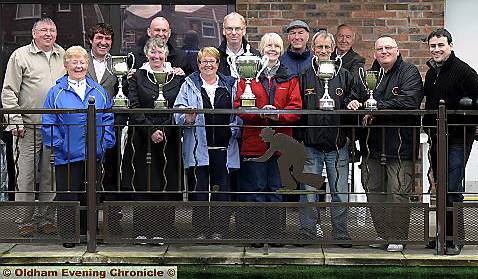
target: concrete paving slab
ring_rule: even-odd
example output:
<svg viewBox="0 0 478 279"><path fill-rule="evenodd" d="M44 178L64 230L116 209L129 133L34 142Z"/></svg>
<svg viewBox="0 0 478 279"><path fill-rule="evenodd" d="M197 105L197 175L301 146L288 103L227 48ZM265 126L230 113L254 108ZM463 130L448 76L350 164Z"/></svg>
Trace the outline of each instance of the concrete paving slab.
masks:
<svg viewBox="0 0 478 279"><path fill-rule="evenodd" d="M98 245L96 253L86 253L84 257L86 262L95 263L120 263L143 264L147 263L151 264L160 262L167 250L167 245L149 245L151 244L143 245L119 244L109 244L105 245Z"/></svg>
<svg viewBox="0 0 478 279"><path fill-rule="evenodd" d="M73 248L65 248L61 245L57 244L17 244L8 251L0 256L0 261L2 264L11 263L19 264L36 263L76 263L80 263L86 250L86 245L78 245Z"/></svg>
<svg viewBox="0 0 478 279"><path fill-rule="evenodd" d="M371 248L367 246L354 246L351 248L343 248L331 246L327 246L323 247L324 257L324 264L327 265L400 265L398 266L405 265L405 261L406 259L402 253L398 252L388 252L384 250Z"/></svg>
<svg viewBox="0 0 478 279"><path fill-rule="evenodd" d="M303 247L299 247L288 245L282 247L269 247L268 249L264 248L256 248L248 246L245 247L244 260L244 264L256 265L265 264L297 264L320 265L324 265L324 257L321 245L307 245Z"/></svg>
<svg viewBox="0 0 478 279"><path fill-rule="evenodd" d="M241 264L244 253L244 247L241 245L207 245L175 244L170 244L167 251L164 256L164 264Z"/></svg>

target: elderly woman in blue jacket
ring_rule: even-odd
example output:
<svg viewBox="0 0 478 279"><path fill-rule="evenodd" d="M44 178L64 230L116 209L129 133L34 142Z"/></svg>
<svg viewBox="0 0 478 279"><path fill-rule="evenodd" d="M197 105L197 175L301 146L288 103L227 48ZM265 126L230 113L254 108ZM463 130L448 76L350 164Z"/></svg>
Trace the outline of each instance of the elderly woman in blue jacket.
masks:
<svg viewBox="0 0 478 279"><path fill-rule="evenodd" d="M57 194L55 198L56 201L80 201L80 205L86 205L86 195L74 193L60 193L66 191L85 191L86 147L87 136L86 132L87 118L84 113L66 114L43 114L42 123L42 131L45 147L54 149L55 159L55 173ZM108 95L102 87L90 78L86 76L89 58L86 50L80 46L73 46L66 50L64 57L64 64L67 74L57 80L57 84L50 89L43 106L47 109L86 109L91 98L95 100L95 109L111 109L111 103ZM114 147L115 137L113 128L114 118L112 113L98 112L96 116L97 135L96 140L96 160L100 161L103 157L107 148ZM60 235L64 238L73 238L75 226L71 222L75 210L68 208L64 208L57 213L57 224ZM80 234L86 233L86 212L82 211L80 215ZM74 243L63 243L64 247L68 248L75 247ZM102 164L97 164L98 170Z"/></svg>
<svg viewBox="0 0 478 279"><path fill-rule="evenodd" d="M239 168L239 151L237 138L239 129L240 119L235 114L212 114L178 113L175 116L176 123L183 126L183 159L187 175L189 191L230 191L230 170ZM197 61L200 70L188 76L185 80L176 99L174 106L180 108L215 109L232 109L236 91L236 80L232 77L217 72L219 64L219 51L213 47L205 47L198 52ZM223 237L222 233L227 232L228 228L229 212L226 207L211 208L211 215L208 214L209 208L203 206L193 209L192 223L198 239L211 238L217 240ZM189 194L189 200L196 201L207 201L209 195L205 193ZM211 201L230 201L230 194L211 194Z"/></svg>

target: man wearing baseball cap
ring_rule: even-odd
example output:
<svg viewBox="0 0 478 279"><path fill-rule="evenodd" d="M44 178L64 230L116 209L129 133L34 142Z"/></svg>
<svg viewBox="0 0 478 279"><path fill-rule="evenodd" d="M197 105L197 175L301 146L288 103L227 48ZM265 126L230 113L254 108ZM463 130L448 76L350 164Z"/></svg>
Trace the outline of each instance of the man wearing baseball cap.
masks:
<svg viewBox="0 0 478 279"><path fill-rule="evenodd" d="M299 20L294 20L286 26L285 30L287 33L287 38L289 42L289 46L283 55L281 56L280 61L282 63L288 68L289 74L294 75L298 75L306 68L311 65L312 54L310 50L307 45L309 39L309 35L310 29L307 23L303 21Z"/></svg>

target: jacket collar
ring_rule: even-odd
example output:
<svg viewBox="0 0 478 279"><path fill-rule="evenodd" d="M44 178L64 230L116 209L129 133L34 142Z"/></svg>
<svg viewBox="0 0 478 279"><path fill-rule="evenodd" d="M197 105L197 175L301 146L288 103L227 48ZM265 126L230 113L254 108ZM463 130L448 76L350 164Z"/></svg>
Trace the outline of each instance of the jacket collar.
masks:
<svg viewBox="0 0 478 279"><path fill-rule="evenodd" d="M221 52L225 54L226 52L227 45L227 41L225 37L226 36L223 36L223 40L222 42L217 49ZM245 52L248 42L245 38L244 36L242 39L242 46Z"/></svg>
<svg viewBox="0 0 478 279"><path fill-rule="evenodd" d="M304 60L308 59L311 55L311 52L309 48L307 46L304 52L300 53L299 53L292 51L290 44L286 51L288 56L295 60Z"/></svg>
<svg viewBox="0 0 478 279"><path fill-rule="evenodd" d="M452 64L456 57L453 50L447 60L441 65L441 67L442 69L448 67L449 67L450 64ZM426 63L429 68L432 68L436 70L438 67L435 61L431 58Z"/></svg>
<svg viewBox="0 0 478 279"><path fill-rule="evenodd" d="M32 53L38 53L43 52L42 50L38 48L34 42L34 40L33 39L29 46L29 51ZM60 52L61 47L59 45L55 43L53 46L52 50L52 54L59 54Z"/></svg>
<svg viewBox="0 0 478 279"><path fill-rule="evenodd" d="M287 82L293 78L293 76L288 74L288 71L286 66L282 63L280 63L279 68L278 68L274 77L277 83ZM267 76L262 72L259 78L262 82L263 79L267 79Z"/></svg>
<svg viewBox="0 0 478 279"><path fill-rule="evenodd" d="M68 76L69 75L65 74L56 81L60 88L63 88L61 89L72 91L71 87L69 84L68 80ZM92 78L87 75L86 74L85 80L86 78L86 94L94 88L96 87L95 83Z"/></svg>
<svg viewBox="0 0 478 279"><path fill-rule="evenodd" d="M396 61L392 67L387 73L395 72L395 71L400 65L403 61L401 54L399 54ZM379 71L381 67L377 60L374 60L373 64L372 65L371 70L374 70Z"/></svg>
<svg viewBox="0 0 478 279"><path fill-rule="evenodd" d="M186 81L196 93L196 94L200 95L201 88L202 84L202 80L200 76L200 72L199 71L195 71L186 78ZM227 88L232 93L232 89L235 85L236 80L234 77L230 76L226 76L220 72L216 72L219 78L218 83L218 87L223 87Z"/></svg>

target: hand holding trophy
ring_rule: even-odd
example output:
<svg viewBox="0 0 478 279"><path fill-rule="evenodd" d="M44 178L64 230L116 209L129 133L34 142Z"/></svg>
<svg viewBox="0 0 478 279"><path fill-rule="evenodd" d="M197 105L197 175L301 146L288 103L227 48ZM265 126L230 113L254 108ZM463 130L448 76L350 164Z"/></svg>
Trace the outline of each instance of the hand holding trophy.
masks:
<svg viewBox="0 0 478 279"><path fill-rule="evenodd" d="M126 56L121 55L119 56L111 56L111 62L112 74L116 75L118 79L118 91L117 95L113 99L113 107L122 108L127 108L129 105L129 101L123 92L122 87L122 80L123 76L127 74L129 70L127 63L127 59L132 56L133 66L134 64L134 56L131 52Z"/></svg>
<svg viewBox="0 0 478 279"><path fill-rule="evenodd" d="M384 69L382 68L381 67L379 71L365 71L363 67L359 68L359 75L362 83L369 94L369 98L364 104L365 109L370 110L377 110L377 101L374 99L373 94L374 90L378 87L382 80L384 75Z"/></svg>
<svg viewBox="0 0 478 279"><path fill-rule="evenodd" d="M240 108L256 108L256 98L252 91L251 86L251 80L255 77L257 82L259 76L262 72L267 66L268 62L268 57L263 55L262 59L255 55L250 52L250 46L249 43L246 47L246 52L242 55L238 57L235 62L236 67L241 78L244 78L246 83L244 92L240 98Z"/></svg>
<svg viewBox="0 0 478 279"><path fill-rule="evenodd" d="M147 72L148 79L153 83L158 85L158 92L159 90L158 96L154 102L154 109L164 109L168 108L168 101L164 98L163 87L174 79L175 76L174 69L171 67L169 62L165 62L164 68L158 71L154 71L151 73Z"/></svg>
<svg viewBox="0 0 478 279"><path fill-rule="evenodd" d="M322 110L333 110L335 107L335 102L330 96L328 90L328 84L329 80L333 78L337 75L339 71L342 66L342 61L338 56L337 58L340 62L339 66L336 70L334 60L320 60L315 54L312 60L312 68L318 78L324 81L324 94L319 101L319 108Z"/></svg>

